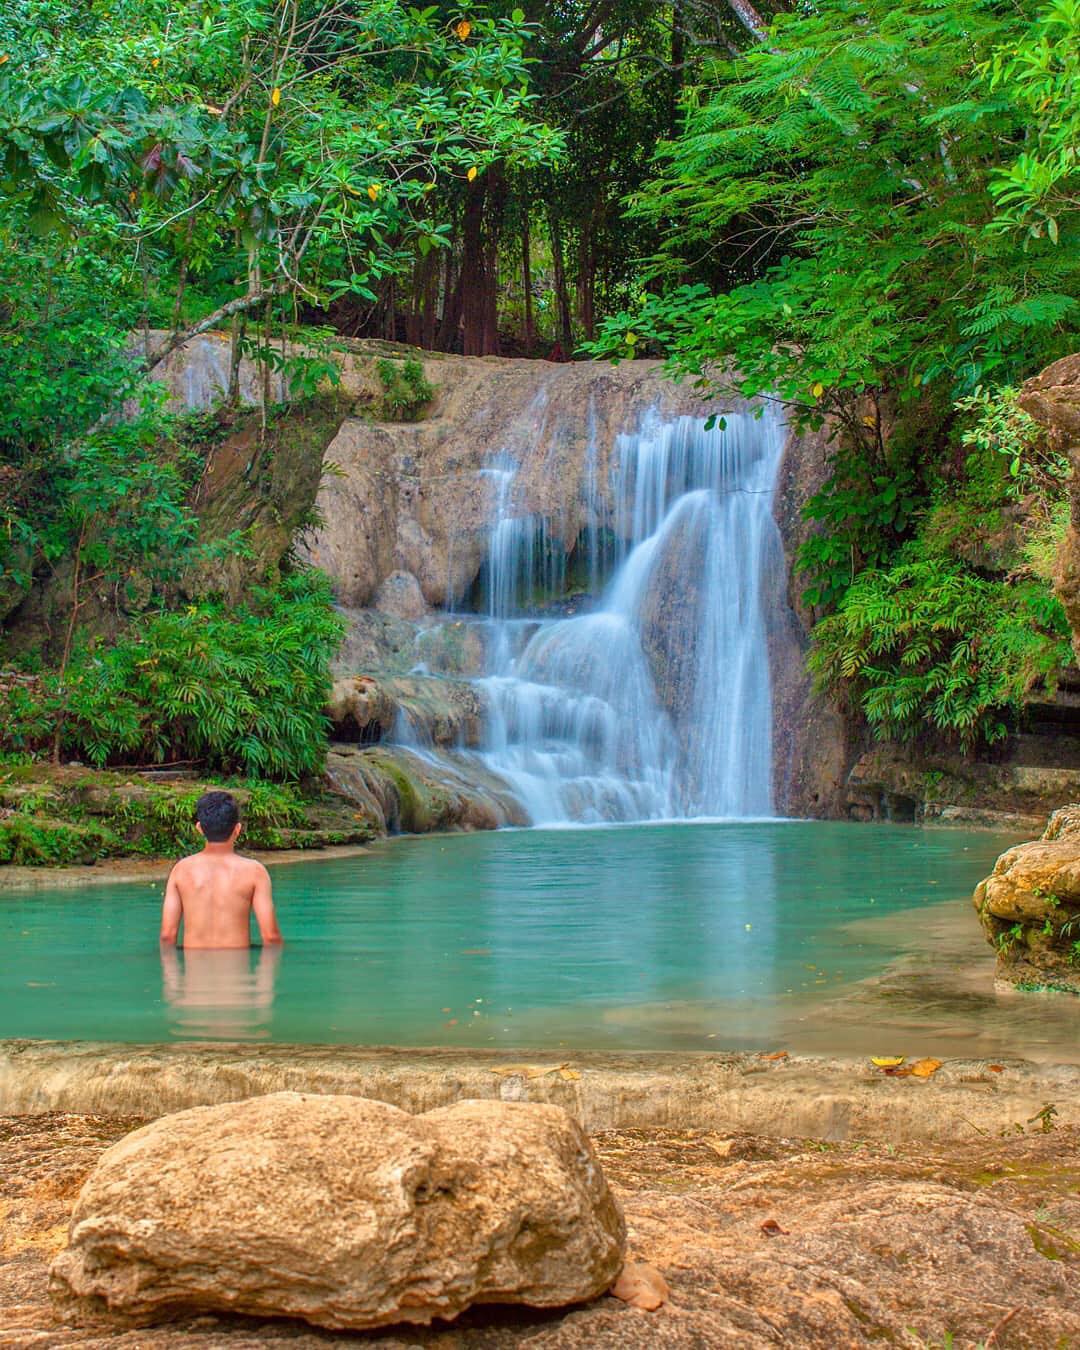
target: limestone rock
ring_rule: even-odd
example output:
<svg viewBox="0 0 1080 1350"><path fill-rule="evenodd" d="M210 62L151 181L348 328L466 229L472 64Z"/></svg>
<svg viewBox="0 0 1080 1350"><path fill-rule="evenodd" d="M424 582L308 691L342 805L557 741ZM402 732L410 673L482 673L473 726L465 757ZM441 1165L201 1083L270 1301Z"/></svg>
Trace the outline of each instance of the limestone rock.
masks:
<svg viewBox="0 0 1080 1350"><path fill-rule="evenodd" d="M508 1303L554 1308L590 1299L608 1289L623 1263L625 1224L586 1136L561 1109L544 1105L468 1100L415 1117L383 1103L362 1098L284 1093L169 1115L127 1136L105 1153L83 1187L72 1217L68 1246L52 1264L51 1289L61 1311L82 1320L143 1324L198 1310L299 1317L322 1327L358 1329L455 1317L473 1303Z"/></svg>
<svg viewBox="0 0 1080 1350"><path fill-rule="evenodd" d="M1080 992L1080 879L1080 806L1072 805L1054 813L1041 840L1016 846L1000 856L991 875L977 886L973 899L988 939L998 951L998 974L1014 983L1044 984Z"/></svg>
<svg viewBox="0 0 1080 1350"><path fill-rule="evenodd" d="M443 830L486 830L508 825L527 825L530 819L507 782L466 752L449 749L420 755L398 745L360 746L333 743L324 770L329 788L361 809L362 814L382 833L424 833Z"/></svg>
<svg viewBox="0 0 1080 1350"><path fill-rule="evenodd" d="M1059 549L1055 564L1055 591L1064 606L1072 631L1074 652L1080 661L1080 491L1077 486L1077 475L1080 468L1080 352L1053 363L1022 386L1019 397L1020 406L1042 425L1054 450L1069 457L1072 467L1070 523Z"/></svg>
<svg viewBox="0 0 1080 1350"><path fill-rule="evenodd" d="M627 1262L610 1291L614 1297L634 1308L645 1311L656 1311L670 1299L670 1290L662 1274L652 1265L642 1262Z"/></svg>
<svg viewBox="0 0 1080 1350"><path fill-rule="evenodd" d="M427 606L416 577L410 572L399 570L391 573L380 583L373 597L372 605L377 610L403 620L416 621L422 619L427 612Z"/></svg>
<svg viewBox="0 0 1080 1350"><path fill-rule="evenodd" d="M467 681L422 675L360 676L335 679L326 709L338 740L374 744L388 739L403 740L425 746L478 748L483 742L485 701L481 690Z"/></svg>

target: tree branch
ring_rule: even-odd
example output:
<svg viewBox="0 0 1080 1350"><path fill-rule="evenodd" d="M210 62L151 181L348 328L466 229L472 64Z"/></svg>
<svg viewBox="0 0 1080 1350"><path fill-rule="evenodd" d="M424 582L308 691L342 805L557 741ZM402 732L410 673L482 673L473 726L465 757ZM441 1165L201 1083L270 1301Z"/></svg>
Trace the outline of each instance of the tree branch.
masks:
<svg viewBox="0 0 1080 1350"><path fill-rule="evenodd" d="M288 282L278 281L269 287L263 288L254 293L249 293L231 300L188 330L171 335L156 351L146 356L139 368L145 372L151 371L174 351L192 339L220 326L224 321L258 307L274 296L286 293L293 288Z"/></svg>

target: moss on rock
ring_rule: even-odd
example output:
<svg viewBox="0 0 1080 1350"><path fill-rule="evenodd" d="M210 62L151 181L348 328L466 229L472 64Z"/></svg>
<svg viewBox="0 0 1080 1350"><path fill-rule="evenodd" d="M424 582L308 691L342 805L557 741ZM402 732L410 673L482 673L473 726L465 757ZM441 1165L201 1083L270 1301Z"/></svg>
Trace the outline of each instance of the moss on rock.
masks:
<svg viewBox="0 0 1080 1350"><path fill-rule="evenodd" d="M324 790L302 792L297 788L256 782L217 782L190 777L88 770L82 767L33 764L0 770L0 863L43 866L83 863L124 856L162 857L193 849L199 842L193 828L195 802L205 790L224 786L239 799L244 822L245 846L262 849L312 848L366 842L382 831L348 802Z"/></svg>

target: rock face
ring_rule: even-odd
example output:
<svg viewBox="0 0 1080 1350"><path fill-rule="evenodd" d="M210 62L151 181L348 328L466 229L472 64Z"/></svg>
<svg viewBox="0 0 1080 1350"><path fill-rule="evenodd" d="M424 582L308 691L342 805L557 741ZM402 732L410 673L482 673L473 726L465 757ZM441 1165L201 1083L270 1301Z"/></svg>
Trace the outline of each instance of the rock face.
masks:
<svg viewBox="0 0 1080 1350"><path fill-rule="evenodd" d="M1069 457L1072 467L1070 524L1057 556L1055 570L1055 590L1065 609L1072 630L1074 651L1080 663L1080 354L1075 354L1055 362L1022 386L1019 397L1020 406L1045 428L1051 448Z"/></svg>
<svg viewBox="0 0 1080 1350"><path fill-rule="evenodd" d="M1080 993L1080 806L1072 805L1054 813L1041 840L1011 848L998 859L992 875L978 885L973 900L988 938L998 952L998 976L1016 985L1054 988Z"/></svg>
<svg viewBox="0 0 1080 1350"><path fill-rule="evenodd" d="M183 1112L136 1130L106 1152L83 1187L72 1217L69 1244L51 1267L53 1297L67 1316L143 1324L198 1310L299 1317L322 1327L358 1329L455 1317L474 1303L509 1303L549 1309L587 1300L608 1289L624 1263L625 1225L588 1140L570 1117L556 1107L520 1103L464 1102L416 1117L379 1102L354 1097L283 1094Z"/></svg>
<svg viewBox="0 0 1080 1350"><path fill-rule="evenodd" d="M421 620L428 611L416 577L410 572L397 571L387 576L380 584L373 598L373 607L380 612L403 620Z"/></svg>
<svg viewBox="0 0 1080 1350"><path fill-rule="evenodd" d="M324 777L332 790L359 808L358 817L380 833L421 833L450 830L481 830L529 824L527 815L507 783L464 751L444 750L436 760L397 745L357 746L339 743L330 745Z"/></svg>
<svg viewBox="0 0 1080 1350"><path fill-rule="evenodd" d="M477 747L482 742L485 701L480 689L465 680L424 676L365 675L335 679L327 711L334 728L334 739L368 744L394 739L442 747Z"/></svg>
<svg viewBox="0 0 1080 1350"><path fill-rule="evenodd" d="M847 777L843 800L846 813L854 819L985 826L1022 831L1038 830L1056 803L1080 796L1080 741L1060 733L1054 736L1013 736L998 750L996 759L977 759L955 751L925 751L910 747L880 746L861 755Z"/></svg>

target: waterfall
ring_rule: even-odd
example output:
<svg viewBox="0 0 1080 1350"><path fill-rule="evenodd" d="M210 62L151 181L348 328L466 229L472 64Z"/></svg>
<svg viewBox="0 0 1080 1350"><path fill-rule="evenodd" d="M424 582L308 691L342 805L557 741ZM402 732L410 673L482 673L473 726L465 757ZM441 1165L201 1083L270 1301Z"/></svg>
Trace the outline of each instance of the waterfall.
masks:
<svg viewBox="0 0 1080 1350"><path fill-rule="evenodd" d="M559 595L565 582L567 546L552 523L522 509L515 499L516 461L502 454L484 472L495 483L495 506L482 582L490 631L488 673L478 681L489 704L486 746L471 753L510 784L536 824L706 817L766 816L772 813L772 725L763 582L779 557L779 536L772 514L773 489L783 443L783 422L767 410L761 417L734 415L710 430L701 419L646 414L635 432L618 436L608 463L607 492L603 492L592 420L583 493L587 523L575 547L585 551L585 575L606 581L593 612L553 619L538 611L538 598Z"/></svg>

